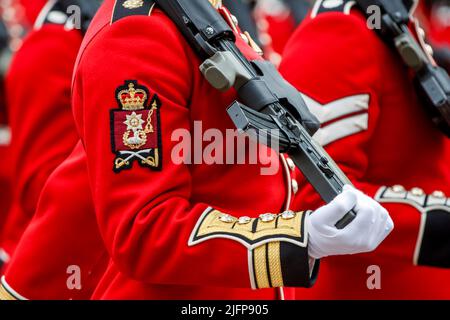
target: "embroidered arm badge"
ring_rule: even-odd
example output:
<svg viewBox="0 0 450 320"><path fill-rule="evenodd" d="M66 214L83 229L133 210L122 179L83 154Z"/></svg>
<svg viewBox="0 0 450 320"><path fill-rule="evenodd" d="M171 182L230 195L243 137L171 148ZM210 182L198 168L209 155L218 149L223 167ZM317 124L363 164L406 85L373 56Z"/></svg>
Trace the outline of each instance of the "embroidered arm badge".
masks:
<svg viewBox="0 0 450 320"><path fill-rule="evenodd" d="M156 170L161 170L161 140L160 111L161 103L156 93L150 98L150 91L144 86L139 85L137 81L133 80L126 80L123 86L118 87L115 94L119 109L111 110L110 116L111 126L111 137L112 151L116 156L114 160L113 171L118 173L126 169L131 169L135 161L141 166L150 168Z"/></svg>

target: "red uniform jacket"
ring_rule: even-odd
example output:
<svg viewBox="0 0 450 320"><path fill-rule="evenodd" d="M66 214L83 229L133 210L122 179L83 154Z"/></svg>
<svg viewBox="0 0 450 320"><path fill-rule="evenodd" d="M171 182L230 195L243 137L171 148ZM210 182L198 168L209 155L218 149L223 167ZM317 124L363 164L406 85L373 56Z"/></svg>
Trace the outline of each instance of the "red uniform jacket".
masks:
<svg viewBox="0 0 450 320"><path fill-rule="evenodd" d="M25 10L26 17L30 25L33 25L36 19L41 11L43 6L50 1L44 0L20 0L21 3Z"/></svg>
<svg viewBox="0 0 450 320"><path fill-rule="evenodd" d="M450 298L450 270L418 266L423 264L449 267L450 239L448 232L450 200L444 194L450 195L450 142L432 124L419 103L407 70L397 55L371 30L366 27L366 21L360 12L346 4L334 9L316 7L312 18L299 28L287 46L280 70L286 78L303 93L311 109L324 125L316 136L355 184L359 188L382 202L389 211L396 225L392 234L375 253L350 257L336 257L324 259L319 281L311 291L300 291L299 299L427 299ZM304 183L300 197L303 201L302 206L315 208L321 203L314 191ZM370 290L370 277L375 269L371 266L381 267L381 290Z"/></svg>
<svg viewBox="0 0 450 320"><path fill-rule="evenodd" d="M0 234L4 225L10 206L12 194L11 189L11 180L12 176L9 169L10 163L10 152L9 154L10 146L10 129L7 123L6 107L4 99L5 94L4 91L4 84L3 79L0 79L0 126L0 158L4 160L2 160L3 165L0 169Z"/></svg>
<svg viewBox="0 0 450 320"><path fill-rule="evenodd" d="M77 142L77 136L73 121L73 117L70 106L71 86L71 79L76 56L83 37L78 30L66 30L63 25L48 23L38 27L26 39L21 49L15 56L9 71L6 82L8 114L12 133L12 163L9 169L14 175L14 193L12 206L2 236L1 246L11 255L22 233L35 212L37 200L44 184L51 172L66 158Z"/></svg>
<svg viewBox="0 0 450 320"><path fill-rule="evenodd" d="M199 60L170 19L146 0L141 7L122 1L106 0L96 16L82 46L74 80L73 105L77 127L86 151L89 175L99 227L111 258L111 262L93 297L104 299L268 299L281 298L280 291L272 288L287 286L307 286L311 285L307 249L307 232L303 223L305 213L258 216L263 213L280 213L288 208L294 198L291 170L285 161L272 153L271 158L279 168L273 175L261 175L262 164L227 165L199 163L194 165L176 162L180 138L199 131L199 120L204 131L214 129L220 134L234 127L225 110L235 96L233 92L221 93L211 87L199 71ZM258 56L238 36L239 45L252 59ZM201 143L196 135L188 145ZM252 291L251 287L269 289ZM190 157L187 150L182 157ZM286 298L292 297L286 289Z"/></svg>
<svg viewBox="0 0 450 320"><path fill-rule="evenodd" d="M6 298L42 300L47 299L57 300L80 299L89 299L105 269L108 261L108 256L98 231L88 179L85 154L80 142L72 153L50 176L43 189L35 215L25 231L9 264L5 276L1 282L0 297Z"/></svg>

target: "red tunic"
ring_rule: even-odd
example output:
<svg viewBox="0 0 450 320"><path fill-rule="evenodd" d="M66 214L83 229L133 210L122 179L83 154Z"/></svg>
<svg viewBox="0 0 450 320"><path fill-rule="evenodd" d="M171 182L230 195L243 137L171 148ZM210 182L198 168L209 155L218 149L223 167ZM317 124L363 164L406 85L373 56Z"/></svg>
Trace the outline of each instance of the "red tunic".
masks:
<svg viewBox="0 0 450 320"><path fill-rule="evenodd" d="M108 255L99 234L94 212L91 192L89 187L85 155L80 142L69 157L50 176L43 189L35 215L25 231L9 264L2 283L5 288L16 298L21 298L43 300L89 299L105 269L108 261Z"/></svg>
<svg viewBox="0 0 450 320"><path fill-rule="evenodd" d="M9 165L10 158L9 154L10 146L10 129L7 123L6 105L4 99L5 94L4 91L4 84L3 80L0 80L0 96L1 94L0 103L0 159L2 159L3 166L0 169L0 235L5 222L7 214L9 211L11 200L12 195L11 186L11 173L9 169L10 163Z"/></svg>
<svg viewBox="0 0 450 320"><path fill-rule="evenodd" d="M21 3L25 10L26 17L30 25L33 25L41 10L44 5L50 1L44 0L20 0Z"/></svg>
<svg viewBox="0 0 450 320"><path fill-rule="evenodd" d="M82 38L81 33L77 30L65 30L63 25L51 24L45 24L40 28L31 32L26 39L21 49L15 56L11 65L6 81L8 115L12 134L12 143L11 152L12 162L9 168L14 177L14 192L12 206L2 236L1 247L11 254L22 233L35 212L37 200L44 184L50 174L70 153L78 139L73 121L73 117L70 106L71 80L74 63Z"/></svg>
<svg viewBox="0 0 450 320"><path fill-rule="evenodd" d="M263 46L264 54L265 58L277 65L281 62L281 55L289 38L295 30L296 23L287 6L282 3L282 1L260 1L256 7L254 15L255 15L256 22L258 29L260 40Z"/></svg>
<svg viewBox="0 0 450 320"><path fill-rule="evenodd" d="M317 285L313 289L300 291L299 299L450 299L450 270L413 265L424 264L426 254L433 259L439 257L439 252L450 252L448 230L437 230L439 226L429 220L433 208L444 215L443 225L448 226L448 214L450 202L438 189L450 196L450 141L434 127L420 105L409 76L399 57L390 50L372 30L367 29L365 18L354 8L349 15L334 11L321 14L300 26L287 46L281 67L282 74L303 93L311 109L324 125L316 136L357 187L380 200L390 213L395 223L395 230L376 252L352 257L334 257L325 259ZM302 207L318 207L321 202L313 190L303 181L301 191ZM368 290L368 267L375 265L381 267L381 290ZM432 241L434 252L425 252L425 243ZM405 191L399 186L388 190L382 186L404 185ZM433 200L438 206L430 205Z"/></svg>
<svg viewBox="0 0 450 320"><path fill-rule="evenodd" d="M265 225L260 218L238 224L236 218L243 215L255 218L265 212L283 212L292 203L291 169L277 156L271 160L280 167L272 176L261 175L262 164L225 165L200 163L195 165L175 163L172 153L179 141L175 134L182 132L193 133L195 122L201 120L203 131L214 128L224 135L226 129L235 128L226 113L226 108L235 97L234 92L220 93L211 87L199 71L199 60L170 19L155 8L150 16L132 13L142 12L143 8L125 10L127 16L110 23L115 0L107 0L95 18L82 46L74 80L73 105L77 127L86 151L89 175L99 228L111 258L111 262L93 297L97 299L280 299L279 290L269 287L309 285L298 280L303 272L309 275L308 259L305 244L307 230L302 229L294 244L276 241L270 234L278 231L274 220ZM238 44L250 58L258 58L257 54L238 37ZM286 230L295 230L303 225L299 219L292 222L278 218L279 224L291 224ZM115 16L124 12L124 1L117 1ZM271 252L267 263L261 264L265 249ZM265 234L269 244L262 244L260 236ZM292 298L292 290L286 290L286 298ZM269 289L252 291L251 286ZM255 230L241 231L253 225ZM291 253L285 252L286 246L290 246ZM284 257L292 257L288 263Z"/></svg>

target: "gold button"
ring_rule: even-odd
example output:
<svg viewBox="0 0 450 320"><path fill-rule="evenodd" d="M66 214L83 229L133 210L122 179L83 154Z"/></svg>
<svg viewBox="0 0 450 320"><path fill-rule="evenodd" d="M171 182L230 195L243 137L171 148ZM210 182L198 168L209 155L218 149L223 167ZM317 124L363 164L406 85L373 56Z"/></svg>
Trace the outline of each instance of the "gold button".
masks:
<svg viewBox="0 0 450 320"><path fill-rule="evenodd" d="M266 223L274 221L276 219L276 215L271 213L268 213L260 215L260 219L262 222L266 222Z"/></svg>
<svg viewBox="0 0 450 320"><path fill-rule="evenodd" d="M246 34L242 34L241 32L241 36L244 41L248 44L249 44L249 39Z"/></svg>
<svg viewBox="0 0 450 320"><path fill-rule="evenodd" d="M419 197L424 196L425 194L425 192L420 188L413 188L411 191L412 195Z"/></svg>
<svg viewBox="0 0 450 320"><path fill-rule="evenodd" d="M220 221L226 223L233 223L235 219L231 216L227 214L221 214L219 218Z"/></svg>
<svg viewBox="0 0 450 320"><path fill-rule="evenodd" d="M128 9L136 9L142 7L144 5L144 1L142 0L127 0L121 5L125 8Z"/></svg>
<svg viewBox="0 0 450 320"><path fill-rule="evenodd" d="M392 192L398 193L402 193L406 191L404 187L401 185L396 185L391 188L394 191Z"/></svg>
<svg viewBox="0 0 450 320"><path fill-rule="evenodd" d="M294 161L290 158L286 158L287 163L289 167L292 171L294 171L296 166L295 165Z"/></svg>
<svg viewBox="0 0 450 320"><path fill-rule="evenodd" d="M259 46L253 39L249 33L250 32L245 31L244 34L246 37L248 45L259 55L263 55L263 51Z"/></svg>
<svg viewBox="0 0 450 320"><path fill-rule="evenodd" d="M437 190L438 191L434 191L432 194L433 197L440 199L442 199L446 197L445 193L441 191Z"/></svg>
<svg viewBox="0 0 450 320"><path fill-rule="evenodd" d="M231 14L231 18L233 23L236 27L239 25L238 18L237 20L236 16Z"/></svg>
<svg viewBox="0 0 450 320"><path fill-rule="evenodd" d="M294 178L291 183L292 186L292 190L294 194L297 194L299 190L299 186L297 181Z"/></svg>
<svg viewBox="0 0 450 320"><path fill-rule="evenodd" d="M423 28L419 27L417 30L420 37L425 38L426 36L425 30Z"/></svg>
<svg viewBox="0 0 450 320"><path fill-rule="evenodd" d="M296 217L296 213L293 211L291 210L287 210L289 211L286 211L281 214L281 218L285 220L290 220L295 218Z"/></svg>
<svg viewBox="0 0 450 320"><path fill-rule="evenodd" d="M240 217L238 220L238 224L243 225L250 223L252 219L250 217L244 216L245 217Z"/></svg>

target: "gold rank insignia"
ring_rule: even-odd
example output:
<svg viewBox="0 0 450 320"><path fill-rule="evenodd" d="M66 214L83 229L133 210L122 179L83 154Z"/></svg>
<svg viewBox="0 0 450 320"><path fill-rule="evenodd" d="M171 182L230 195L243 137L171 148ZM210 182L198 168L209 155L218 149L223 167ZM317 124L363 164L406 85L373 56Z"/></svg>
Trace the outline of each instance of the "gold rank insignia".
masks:
<svg viewBox="0 0 450 320"><path fill-rule="evenodd" d="M161 104L156 94L150 99L150 94L147 88L138 84L136 80L127 80L124 85L117 88L116 93L116 99L120 108L111 111L111 132L112 150L116 156L114 160L114 172L120 172L125 169L131 169L133 161L137 161L141 166L159 170L161 169L160 156L161 148L160 125L160 120L159 111Z"/></svg>

